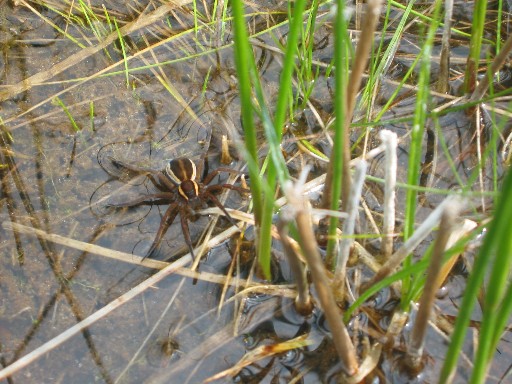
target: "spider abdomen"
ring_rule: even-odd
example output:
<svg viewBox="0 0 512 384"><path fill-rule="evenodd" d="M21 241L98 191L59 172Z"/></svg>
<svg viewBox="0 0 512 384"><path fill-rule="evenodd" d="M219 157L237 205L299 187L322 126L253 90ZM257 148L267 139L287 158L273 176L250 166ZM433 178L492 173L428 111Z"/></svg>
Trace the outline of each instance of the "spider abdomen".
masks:
<svg viewBox="0 0 512 384"><path fill-rule="evenodd" d="M166 167L165 172L168 177L177 185L179 185L186 181L194 181L196 178L196 167L193 161L187 158L177 158L169 161Z"/></svg>

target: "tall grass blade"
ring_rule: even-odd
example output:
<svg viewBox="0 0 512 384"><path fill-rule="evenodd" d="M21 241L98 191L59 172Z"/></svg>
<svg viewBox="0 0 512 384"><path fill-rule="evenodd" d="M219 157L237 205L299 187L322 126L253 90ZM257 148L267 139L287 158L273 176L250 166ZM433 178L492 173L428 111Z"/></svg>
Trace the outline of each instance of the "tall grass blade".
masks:
<svg viewBox="0 0 512 384"><path fill-rule="evenodd" d="M246 26L243 8L243 2L239 0L234 0L231 5L233 14L234 40L234 50L235 62L238 78L238 85L240 94L242 122L244 131L244 138L246 153L246 160L248 164L249 172L251 181L250 186L252 194L253 204L255 219L258 248L261 241L260 227L262 222L263 210L263 191L262 184L267 182L261 179L258 164L258 148L256 127L253 116L254 111L252 103L251 78L251 73L255 68L254 57L249 42ZM270 268L263 267L264 273L270 274ZM271 265L265 259L264 263Z"/></svg>
<svg viewBox="0 0 512 384"><path fill-rule="evenodd" d="M339 208L339 201L341 194L344 174L343 173L345 158L344 152L348 145L344 129L348 129L345 125L345 117L347 104L346 95L349 69L350 49L350 40L347 33L347 25L344 1L338 1L336 4L336 11L334 33L334 42L335 89L334 112L335 116L334 129L334 138L332 152L329 167L332 169L330 181L326 183L326 193L330 195L329 208L336 212ZM337 240L335 236L339 218L335 217L330 217L328 231L327 260L327 264L334 268L334 257Z"/></svg>
<svg viewBox="0 0 512 384"><path fill-rule="evenodd" d="M116 18L113 18L115 29L117 32L120 45L122 52L124 65L127 89L129 89L130 82L129 81L129 73L128 62L126 54L125 43L122 34L119 29Z"/></svg>
<svg viewBox="0 0 512 384"><path fill-rule="evenodd" d="M460 306L451 341L441 373L439 382L448 382L456 367L457 362L478 293L480 289L484 278L490 265L494 265L486 299L486 307L482 309L484 311L479 348L477 354L474 371L471 383L484 382L483 377L490 354L495 351L491 348L496 343L496 334L502 331L495 328L497 324L501 325L503 321L496 318L498 313L502 314L500 310L501 300L505 300L501 311L507 311L510 315L510 296L503 296L505 284L504 277L508 276L512 257L511 252L511 243L509 219L512 214L512 199L509 198L512 193L512 172L508 171L505 177L500 196L495 206L495 216L489 225L483 244L473 265L472 272L468 278L464 296ZM490 294L498 296L490 299ZM483 336L489 339L482 340Z"/></svg>
<svg viewBox="0 0 512 384"><path fill-rule="evenodd" d="M428 108L430 101L430 78L432 47L436 31L440 22L439 18L442 2L437 0L435 4L434 13L421 53L421 67L419 76L418 89L416 100L416 104L411 135L411 141L408 164L407 182L411 185L417 185L419 181L421 162L421 154L425 125L427 121ZM407 240L412 234L414 230L415 219L417 200L417 192L411 189L406 191L406 199L404 229L403 240ZM410 280L406 279L403 283L403 290L407 294L410 284ZM412 258L405 259L405 265L410 265Z"/></svg>

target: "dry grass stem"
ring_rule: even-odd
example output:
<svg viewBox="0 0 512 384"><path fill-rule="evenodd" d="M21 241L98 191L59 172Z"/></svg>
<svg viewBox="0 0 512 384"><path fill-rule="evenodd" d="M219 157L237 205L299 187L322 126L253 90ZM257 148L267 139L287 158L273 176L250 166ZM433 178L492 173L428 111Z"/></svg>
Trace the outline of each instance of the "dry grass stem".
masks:
<svg viewBox="0 0 512 384"><path fill-rule="evenodd" d="M308 267L311 273L312 280L315 286L321 306L331 330L333 340L344 371L349 376L354 375L358 370L358 363L356 357L356 352L344 323L333 294L323 261L319 252L318 247L312 226L311 217L309 210L309 202L303 197L303 187L298 182L295 186L291 182L283 186L283 191L289 203L290 209L293 209L298 232L299 232L299 242L303 255L307 262Z"/></svg>
<svg viewBox="0 0 512 384"><path fill-rule="evenodd" d="M44 240L82 251L117 260L127 263L140 265L146 267L160 270L168 267L170 263L162 261L145 258L135 255L106 248L96 245L53 234L27 226L20 224L8 222L3 222L2 226L4 229L39 237ZM203 272L197 272L187 268L176 268L175 273L179 274L186 277L218 284L225 284L227 280L225 276L202 271ZM238 232L232 227L216 236L206 243L209 248L219 244ZM244 284L256 289L259 285L249 283L248 281L241 279L237 284ZM184 265L191 260L190 256L185 254L182 258L186 259ZM265 291L269 293L269 286L261 286ZM198 252L199 248L194 251ZM236 283L230 282L234 285Z"/></svg>
<svg viewBox="0 0 512 384"><path fill-rule="evenodd" d="M391 274L400 263L422 242L439 222L446 207L456 203L461 199L459 196L453 195L448 197L440 204L438 206L416 230L410 238L404 243L402 247L395 252L386 262L373 278L365 284L361 287L365 289L375 284Z"/></svg>
<svg viewBox="0 0 512 384"><path fill-rule="evenodd" d="M395 226L395 195L397 168L397 137L396 133L386 130L379 131L380 138L385 148L385 168L384 201L383 205L384 209L383 228L382 230L383 236L381 243L381 252L386 260L392 253L393 249L393 238Z"/></svg>
<svg viewBox="0 0 512 384"><path fill-rule="evenodd" d="M262 345L246 353L239 362L232 367L216 374L205 380L203 383L209 383L229 376L234 377L244 368L268 357L291 350L304 347L312 343L307 340L307 335L302 335L293 339L273 345Z"/></svg>
<svg viewBox="0 0 512 384"><path fill-rule="evenodd" d="M459 207L457 202L445 207L441 218L440 225L429 266L427 272L427 276L414 325L407 349L408 362L414 370L421 365L421 361L428 322L430 318L438 286L437 283L442 265L443 255L447 247L450 236L455 224L456 218L459 212Z"/></svg>
<svg viewBox="0 0 512 384"><path fill-rule="evenodd" d="M82 49L77 53L54 65L49 70L39 72L25 79L17 84L9 86L8 88L0 92L0 101L6 100L22 92L29 90L32 86L43 83L76 64L86 59L96 53L104 49L114 42L119 38L118 32L114 31L96 46L88 47ZM123 36L125 36L164 18L167 13L174 8L182 4L179 2L174 2L162 5L152 12L148 14L141 14L137 19L132 22L127 24L119 29L119 33ZM22 0L19 3L37 14L39 13L29 4L26 1ZM187 0L183 4L189 3ZM124 63L122 61L117 64Z"/></svg>
<svg viewBox="0 0 512 384"><path fill-rule="evenodd" d="M14 374L59 346L69 339L82 331L127 302L168 276L175 272L177 268L182 267L189 263L192 260L189 254L169 265L141 283L83 320L68 329L49 341L43 344L34 350L0 371L0 381Z"/></svg>

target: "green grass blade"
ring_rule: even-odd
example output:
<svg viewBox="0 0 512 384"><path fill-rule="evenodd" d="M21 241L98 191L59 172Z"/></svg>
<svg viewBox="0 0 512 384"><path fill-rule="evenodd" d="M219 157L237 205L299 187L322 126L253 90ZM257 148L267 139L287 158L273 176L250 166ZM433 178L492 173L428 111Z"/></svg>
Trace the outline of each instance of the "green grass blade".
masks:
<svg viewBox="0 0 512 384"><path fill-rule="evenodd" d="M512 260L512 238L510 234L509 218L512 217L512 199L508 198L512 195L512 175L510 171L504 186L494 219L496 227L494 233L488 232L485 242L493 243L489 246L495 248L491 253L491 257L495 255L494 261L487 266L493 265L485 298L485 304L479 338L478 347L475 359L471 383L476 384L485 382L485 377L496 346L504 329L503 322L511 312L502 313L501 307L504 302L506 307L510 306L511 297L505 295L506 286L509 279ZM502 318L498 316L507 316Z"/></svg>
<svg viewBox="0 0 512 384"><path fill-rule="evenodd" d="M254 63L254 59L251 48L249 43L243 9L243 2L239 0L233 0L231 5L233 14L234 40L234 45L235 65L237 70L238 80L238 85L240 93L242 122L244 130L244 140L248 158L248 162L253 166L249 166L249 170L251 181L250 185L252 194L256 226L259 227L262 215L262 190L259 172L255 167L258 163L258 152L257 133L253 118L251 83L249 66L251 62Z"/></svg>
<svg viewBox="0 0 512 384"><path fill-rule="evenodd" d="M439 382L447 382L455 369L460 352L472 314L474 305L483 280L497 247L497 243L504 241L507 237L510 238L510 232L509 219L512 214L512 199L509 198L512 193L512 172L508 171L503 183L502 192L496 204L496 212L498 212L490 224L483 243L473 265L473 269L467 281L465 291L451 338L451 341L441 373ZM491 304L485 305L484 314L490 310ZM486 362L477 360L475 362L475 371L477 370L476 366ZM489 347L486 343L482 348L488 351ZM506 257L510 258L511 254L505 254L501 257ZM486 355L478 359L487 360ZM493 283L489 288L494 291ZM500 268L502 267L495 262L496 267Z"/></svg>
<svg viewBox="0 0 512 384"><path fill-rule="evenodd" d="M344 129L348 129L345 125L346 103L346 91L349 71L350 49L350 40L347 33L347 24L345 10L344 1L337 1L334 31L334 42L335 90L334 112L335 116L334 127L334 138L331 159L333 172L332 176L330 210L338 211L342 186L345 139ZM327 252L328 258L327 262L330 267L335 267L334 262L334 250L337 244L336 231L339 220L337 217L330 217L329 222Z"/></svg>
<svg viewBox="0 0 512 384"><path fill-rule="evenodd" d="M54 97L52 100L53 103L61 107L67 116L70 121L74 131L76 132L80 132L82 130L81 129L76 122L70 112L66 105L65 105L59 97Z"/></svg>
<svg viewBox="0 0 512 384"><path fill-rule="evenodd" d="M417 275L423 273L428 267L430 260L427 254L426 256L416 263L401 269L394 274L389 276L381 281L365 290L344 313L344 321L348 322L359 307L371 297L387 286L412 274ZM452 257L463 252L469 241L473 239L482 228L478 228L462 238L458 241L449 249L444 253L443 262L447 261Z"/></svg>
<svg viewBox="0 0 512 384"><path fill-rule="evenodd" d="M127 89L129 89L130 82L129 81L129 70L128 63L125 46L124 40L122 35L119 29L117 22L115 18L113 18L114 23L116 31L117 31L118 37L120 44L123 56L124 67L125 71L126 83Z"/></svg>
<svg viewBox="0 0 512 384"><path fill-rule="evenodd" d="M442 1L436 0L433 21L429 27L426 40L422 48L421 57L421 67L419 76L418 89L416 100L416 104L411 135L411 142L409 155L407 181L411 185L417 185L419 181L421 162L421 154L425 123L426 125L428 107L430 100L430 82L431 54L435 33L438 27L440 10ZM417 194L415 190L408 190L406 193L406 199L404 229L404 240L407 240L412 234L414 230L415 219L417 200ZM408 292L410 281L408 278L403 281L403 291ZM410 257L403 262L405 266L410 265L411 259ZM408 305L407 302L402 304Z"/></svg>

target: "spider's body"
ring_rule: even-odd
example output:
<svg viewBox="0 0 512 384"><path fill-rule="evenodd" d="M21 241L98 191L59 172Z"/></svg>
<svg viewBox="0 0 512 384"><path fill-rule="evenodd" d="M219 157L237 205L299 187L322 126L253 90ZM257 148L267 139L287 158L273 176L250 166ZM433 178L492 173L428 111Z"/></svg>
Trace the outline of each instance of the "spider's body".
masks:
<svg viewBox="0 0 512 384"><path fill-rule="evenodd" d="M197 170L194 162L187 158L180 158L178 159L174 159L168 162L165 171L166 176L178 187L178 193L187 201L198 197L200 192L199 184L195 180L196 178Z"/></svg>
<svg viewBox="0 0 512 384"><path fill-rule="evenodd" d="M196 181L198 171L194 162L187 158L181 158L170 160L167 164L164 171L156 171L135 166L112 158L112 162L116 167L123 168L133 172L147 174L148 178L161 192L144 195L131 201L114 206L119 207L133 207L144 204L169 205L163 216L155 238L146 256L150 256L155 252L167 230L172 224L178 213L180 214L182 230L191 254L194 258L193 248L188 225L188 216L191 207L210 201L214 203L226 216L235 225L232 218L214 194L224 189L231 189L242 193L249 192L245 189L231 184L220 184L208 185L220 172L239 173L233 169L219 168L211 172L201 181Z"/></svg>

